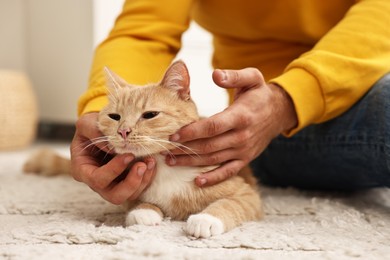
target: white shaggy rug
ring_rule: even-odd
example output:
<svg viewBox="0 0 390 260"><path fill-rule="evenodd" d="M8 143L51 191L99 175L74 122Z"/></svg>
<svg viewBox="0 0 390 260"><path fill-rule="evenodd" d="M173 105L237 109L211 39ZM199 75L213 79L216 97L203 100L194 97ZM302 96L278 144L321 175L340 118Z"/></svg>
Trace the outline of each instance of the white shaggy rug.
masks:
<svg viewBox="0 0 390 260"><path fill-rule="evenodd" d="M352 194L342 194L303 192L292 189L262 189L266 215L264 221L248 223L228 233L209 239L196 239L186 236L183 231L183 223L166 220L162 225L155 227L136 226L128 228L123 227L124 215L120 207L108 204L86 186L66 177L58 177L48 178L22 174L21 167L27 155L31 152L32 148L21 151L0 153L0 259L184 259L390 259L390 190L380 189ZM66 155L69 148L65 145L55 145L56 149Z"/></svg>

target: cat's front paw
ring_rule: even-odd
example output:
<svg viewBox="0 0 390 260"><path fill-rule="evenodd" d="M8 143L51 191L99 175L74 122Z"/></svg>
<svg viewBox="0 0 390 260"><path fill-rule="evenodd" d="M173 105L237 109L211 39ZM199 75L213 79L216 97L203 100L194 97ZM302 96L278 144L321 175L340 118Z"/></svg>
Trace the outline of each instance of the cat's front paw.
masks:
<svg viewBox="0 0 390 260"><path fill-rule="evenodd" d="M152 226L159 225L162 221L162 217L159 213L152 209L135 209L131 211L127 214L126 221L126 226L129 226L137 224Z"/></svg>
<svg viewBox="0 0 390 260"><path fill-rule="evenodd" d="M186 232L190 235L199 238L207 238L224 233L224 226L223 222L219 219L209 214L199 213L201 214L192 215L188 218L187 223Z"/></svg>

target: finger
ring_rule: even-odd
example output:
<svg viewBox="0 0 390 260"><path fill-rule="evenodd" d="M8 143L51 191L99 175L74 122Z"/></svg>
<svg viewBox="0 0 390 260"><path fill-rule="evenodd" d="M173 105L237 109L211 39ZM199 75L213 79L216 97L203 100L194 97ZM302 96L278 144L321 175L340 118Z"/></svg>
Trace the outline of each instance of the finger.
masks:
<svg viewBox="0 0 390 260"><path fill-rule="evenodd" d="M97 122L98 118L98 113L90 113L84 115L77 120L76 124L76 128L79 136L85 137L85 138L84 142L80 144L84 150L87 147L93 147L95 146L104 151L109 152L110 150L108 146L108 141L104 137L98 128Z"/></svg>
<svg viewBox="0 0 390 260"><path fill-rule="evenodd" d="M92 157L88 155L88 152L80 148L80 143L82 142L82 138L78 135L76 130L76 133L72 141L70 149L71 161L71 174L75 180L82 182L82 176L81 178L82 173L80 167L85 164L88 165L93 166L96 168L99 166L95 159ZM95 169L91 169L91 171L93 170Z"/></svg>
<svg viewBox="0 0 390 260"><path fill-rule="evenodd" d="M217 69L213 72L212 77L214 82L219 86L225 88L241 88L245 87L247 88L256 87L265 84L264 77L258 69L254 68L247 68L239 70L223 70Z"/></svg>
<svg viewBox="0 0 390 260"><path fill-rule="evenodd" d="M214 185L223 181L233 176L237 175L240 170L245 166L245 162L238 160L234 160L229 162L216 169L198 176L195 180L196 185L200 187L204 187Z"/></svg>
<svg viewBox="0 0 390 260"><path fill-rule="evenodd" d="M100 164L102 159L106 160L112 158L112 154L108 154L108 153L103 151L96 147L91 145L92 146L85 147L86 145L89 141L87 138L80 136L76 133L77 136L75 136L71 144L70 149L71 159L84 156L89 157Z"/></svg>
<svg viewBox="0 0 390 260"><path fill-rule="evenodd" d="M76 130L75 134L71 143L70 150L71 156L72 158L75 157L81 156L89 153L90 152L86 150L88 149L83 149L83 146L84 142L88 140L88 139L80 135L78 130Z"/></svg>
<svg viewBox="0 0 390 260"><path fill-rule="evenodd" d="M241 155L241 150L233 149L227 149L213 153L201 155L193 155L195 156L189 155L169 156L166 159L166 163L170 166L206 166L220 164L233 159L239 158Z"/></svg>
<svg viewBox="0 0 390 260"><path fill-rule="evenodd" d="M147 168L144 175L142 179L142 181L139 187L129 198L130 200L134 200L138 198L143 191L150 185L156 173L156 169L155 166L156 166L155 162L153 158L149 158L145 160L145 164L147 165Z"/></svg>
<svg viewBox="0 0 390 260"><path fill-rule="evenodd" d="M212 137L226 132L234 128L237 124L237 118L235 115L234 111L230 112L224 111L216 114L208 118L197 121L182 128L176 133L170 137L170 140L174 142L180 142L182 143L190 141L199 139Z"/></svg>
<svg viewBox="0 0 390 260"><path fill-rule="evenodd" d="M137 162L131 169L127 175L125 179L118 183L114 183L105 193L104 198L114 204L118 205L123 203L131 197L139 188L142 182L142 180L146 171L147 167L144 162Z"/></svg>
<svg viewBox="0 0 390 260"><path fill-rule="evenodd" d="M106 164L100 167L92 164L84 163L79 163L75 159L75 164L80 164L79 169L75 170L81 172L81 180L89 186L94 190L99 191L107 188L118 176L122 174L127 167L130 162L134 160L134 156L129 154L125 155L118 155L116 156Z"/></svg>
<svg viewBox="0 0 390 260"><path fill-rule="evenodd" d="M195 155L207 154L231 148L241 147L243 144L251 138L251 134L249 130L245 127L244 123L239 125L245 128L241 130L229 131L225 133L215 137L211 139L201 139L184 143L181 147L170 151L169 155L189 155L193 154Z"/></svg>
<svg viewBox="0 0 390 260"><path fill-rule="evenodd" d="M76 128L80 134L81 136L90 137L92 136L90 135L96 135L97 132L99 132L98 129L96 122L97 122L98 114L99 113L89 113L91 114L86 114L82 116L77 120L76 124Z"/></svg>

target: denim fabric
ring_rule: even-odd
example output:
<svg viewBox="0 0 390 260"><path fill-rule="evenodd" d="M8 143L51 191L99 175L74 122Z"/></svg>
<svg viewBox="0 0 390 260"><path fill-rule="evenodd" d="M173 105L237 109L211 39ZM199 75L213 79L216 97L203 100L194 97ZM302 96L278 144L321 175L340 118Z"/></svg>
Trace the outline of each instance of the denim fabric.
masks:
<svg viewBox="0 0 390 260"><path fill-rule="evenodd" d="M337 118L322 124L309 126L290 138L280 137L276 138L262 154L251 163L254 172L263 184L283 187L290 186L305 189L312 189L350 191L375 187L390 186L390 74L388 74L375 84L367 94L349 110Z"/></svg>

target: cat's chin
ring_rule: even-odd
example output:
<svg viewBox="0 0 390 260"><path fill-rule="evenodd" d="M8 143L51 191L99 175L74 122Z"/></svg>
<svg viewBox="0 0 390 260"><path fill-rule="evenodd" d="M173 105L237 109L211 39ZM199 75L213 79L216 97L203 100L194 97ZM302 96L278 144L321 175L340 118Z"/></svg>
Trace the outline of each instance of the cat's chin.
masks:
<svg viewBox="0 0 390 260"><path fill-rule="evenodd" d="M139 149L132 147L115 147L114 150L116 154L133 154L136 158L144 157L152 155L149 153L145 153L144 149Z"/></svg>
<svg viewBox="0 0 390 260"><path fill-rule="evenodd" d="M125 148L114 148L116 154L132 154L136 156L137 157L139 157L140 156L138 151L133 150L135 149Z"/></svg>

